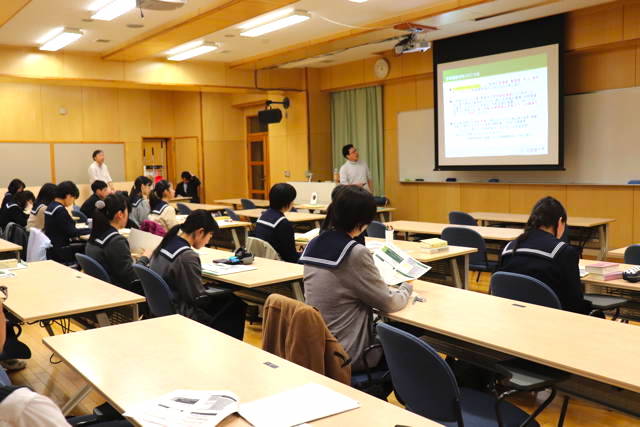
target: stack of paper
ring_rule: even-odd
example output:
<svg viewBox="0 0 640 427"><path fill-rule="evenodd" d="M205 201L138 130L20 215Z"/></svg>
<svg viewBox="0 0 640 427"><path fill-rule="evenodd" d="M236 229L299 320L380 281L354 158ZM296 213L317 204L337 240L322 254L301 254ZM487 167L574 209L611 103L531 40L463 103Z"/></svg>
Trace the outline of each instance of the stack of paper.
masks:
<svg viewBox="0 0 640 427"><path fill-rule="evenodd" d="M592 279L596 280L600 280L607 281L621 279L622 277L622 272L618 263L604 262L598 262L586 266L586 270L589 274Z"/></svg>
<svg viewBox="0 0 640 427"><path fill-rule="evenodd" d="M206 263L202 265L203 273L219 276L224 275L242 272L256 270L256 267L251 265L245 265L241 264L237 265L233 265L221 263Z"/></svg>
<svg viewBox="0 0 640 427"><path fill-rule="evenodd" d="M305 233L295 233L295 241L300 242L308 242L319 235L320 231L320 229L319 228L315 228Z"/></svg>

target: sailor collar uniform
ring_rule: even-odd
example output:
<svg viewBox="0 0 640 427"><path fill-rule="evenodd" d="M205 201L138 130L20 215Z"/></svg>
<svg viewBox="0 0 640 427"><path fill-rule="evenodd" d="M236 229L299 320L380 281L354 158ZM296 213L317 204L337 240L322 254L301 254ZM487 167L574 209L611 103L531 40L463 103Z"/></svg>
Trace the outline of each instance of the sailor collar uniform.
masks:
<svg viewBox="0 0 640 427"><path fill-rule="evenodd" d="M300 259L301 263L331 269L338 268L341 264L349 255L352 249L360 243L352 238L346 233L332 230L322 233L308 244Z"/></svg>
<svg viewBox="0 0 640 427"><path fill-rule="evenodd" d="M160 215L166 210L169 206L167 202L163 200L159 201L161 202L156 203L151 211L151 214Z"/></svg>
<svg viewBox="0 0 640 427"><path fill-rule="evenodd" d="M166 246L160 250L159 254L170 262L173 262L180 254L184 252L192 249L187 241L180 237L176 236L168 242Z"/></svg>
<svg viewBox="0 0 640 427"><path fill-rule="evenodd" d="M102 248L103 248L107 245L109 241L115 237L120 235L120 233L113 227L109 227L106 231L99 236L94 239L94 243L98 246Z"/></svg>

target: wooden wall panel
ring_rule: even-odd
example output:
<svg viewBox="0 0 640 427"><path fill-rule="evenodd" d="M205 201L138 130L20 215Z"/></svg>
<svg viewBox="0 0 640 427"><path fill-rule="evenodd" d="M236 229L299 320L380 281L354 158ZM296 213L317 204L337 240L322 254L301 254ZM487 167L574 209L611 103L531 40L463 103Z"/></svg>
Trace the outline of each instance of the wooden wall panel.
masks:
<svg viewBox="0 0 640 427"><path fill-rule="evenodd" d="M614 248L625 246L632 242L633 234L634 202L634 187L576 186L567 186L567 200L566 207L568 215L615 218L616 222L610 225L610 238L609 247Z"/></svg>
<svg viewBox="0 0 640 427"><path fill-rule="evenodd" d="M210 202L216 199L243 196L247 194L246 150L242 149L243 144L238 141L205 141L203 148L205 159L209 160L204 162L206 170L205 175L206 182L205 189L206 193L205 196L206 200Z"/></svg>
<svg viewBox="0 0 640 427"><path fill-rule="evenodd" d="M636 46L626 46L610 50L582 52L566 55L565 89L565 93L571 94L618 88L631 87L636 85Z"/></svg>
<svg viewBox="0 0 640 427"><path fill-rule="evenodd" d="M331 128L331 97L329 93L321 91L321 71L318 69L307 69L307 93L309 132L309 166L314 175L313 180L332 180L333 176Z"/></svg>
<svg viewBox="0 0 640 427"><path fill-rule="evenodd" d="M576 11L567 15L566 36L567 49L571 50L603 44L615 42L623 40L623 3L617 2Z"/></svg>
<svg viewBox="0 0 640 427"><path fill-rule="evenodd" d="M413 110L417 109L417 93L416 80L394 83L385 85L383 93L384 127L385 130L397 130L397 115L399 112Z"/></svg>
<svg viewBox="0 0 640 427"><path fill-rule="evenodd" d="M44 85L41 90L42 100L43 130L44 140L73 141L79 141L83 139L83 111L82 88L78 87L50 86ZM66 114L59 113L61 108L66 109Z"/></svg>
<svg viewBox="0 0 640 427"><path fill-rule="evenodd" d="M86 87L82 89L83 103L83 131L84 139L91 141L95 140L102 141L116 141L120 140L119 129L119 118L118 110L119 106L117 89L99 88L92 88Z"/></svg>
<svg viewBox="0 0 640 427"><path fill-rule="evenodd" d="M633 232L631 240L631 243L640 243L640 186L635 186L633 189ZM611 248L615 249L614 247Z"/></svg>
<svg viewBox="0 0 640 427"><path fill-rule="evenodd" d="M175 135L175 127L173 101L171 92L163 91L150 91L151 115L150 132L150 136L168 137Z"/></svg>
<svg viewBox="0 0 640 427"><path fill-rule="evenodd" d="M550 196L556 198L564 205L566 205L567 196L566 195L566 185L509 185L509 190L510 194L509 199L509 213L520 213L529 214L537 201L544 197Z"/></svg>
<svg viewBox="0 0 640 427"><path fill-rule="evenodd" d="M453 183L437 183L420 185L419 184L418 195L419 204L418 209L418 217L420 221L448 223L448 214L452 211L461 209L461 185Z"/></svg>
<svg viewBox="0 0 640 427"><path fill-rule="evenodd" d="M175 125L175 136L201 136L201 112L200 93L196 92L173 92L174 117Z"/></svg>
<svg viewBox="0 0 640 427"><path fill-rule="evenodd" d="M508 185L496 184L464 184L461 188L461 201L460 206L462 211L469 212L477 211L494 212L508 212L510 194Z"/></svg>
<svg viewBox="0 0 640 427"><path fill-rule="evenodd" d="M623 39L628 40L640 38L640 2L635 1L625 4L624 3L623 32Z"/></svg>
<svg viewBox="0 0 640 427"><path fill-rule="evenodd" d="M144 136L148 137L153 136L151 132L151 100L149 91L139 90L118 89L118 110L119 118L117 122L119 125L119 137L125 140L137 140Z"/></svg>
<svg viewBox="0 0 640 427"><path fill-rule="evenodd" d="M41 86L34 84L6 83L0 83L0 132L0 138L4 140L15 140L20 141L27 140L36 141L43 139L43 123L41 105Z"/></svg>

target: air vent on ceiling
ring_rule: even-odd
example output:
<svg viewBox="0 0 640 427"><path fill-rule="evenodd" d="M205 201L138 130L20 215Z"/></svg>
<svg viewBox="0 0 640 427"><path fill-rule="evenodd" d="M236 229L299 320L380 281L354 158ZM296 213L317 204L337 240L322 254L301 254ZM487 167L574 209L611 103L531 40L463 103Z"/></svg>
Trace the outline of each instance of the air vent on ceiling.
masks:
<svg viewBox="0 0 640 427"><path fill-rule="evenodd" d="M98 43L109 43L112 41L108 39L96 39L95 42Z"/></svg>
<svg viewBox="0 0 640 427"><path fill-rule="evenodd" d="M144 25L142 24L128 24L126 25L128 28L135 29L139 29L144 27Z"/></svg>
<svg viewBox="0 0 640 427"><path fill-rule="evenodd" d="M174 10L180 8L186 4L188 0L136 0L137 9L138 8L149 10L156 10L161 11Z"/></svg>

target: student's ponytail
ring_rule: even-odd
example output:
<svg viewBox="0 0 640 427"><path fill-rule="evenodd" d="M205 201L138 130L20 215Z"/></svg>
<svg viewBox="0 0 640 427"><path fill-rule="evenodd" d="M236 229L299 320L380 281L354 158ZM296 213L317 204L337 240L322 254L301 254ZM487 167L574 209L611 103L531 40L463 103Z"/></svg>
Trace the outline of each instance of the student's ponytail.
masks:
<svg viewBox="0 0 640 427"><path fill-rule="evenodd" d="M326 215L321 226L321 232L327 231L333 229L334 227L333 225L335 213L334 203L337 198L341 192L345 190L347 186L345 185L339 184L334 187L331 193L331 199L332 201L327 208Z"/></svg>
<svg viewBox="0 0 640 427"><path fill-rule="evenodd" d="M519 244L527 239L532 231L540 228L541 227L550 227L554 231L554 235L557 234L558 221L561 219L566 223L567 219L567 214L565 209L559 201L552 197L546 197L539 200L534 206L527 222L523 233L517 237L513 249L515 250Z"/></svg>
<svg viewBox="0 0 640 427"><path fill-rule="evenodd" d="M95 239L101 236L111 227L110 223L118 212L130 210L127 199L122 194L111 194L103 200L98 200L95 205L95 209L93 215L91 235L90 233L89 241L95 241Z"/></svg>
<svg viewBox="0 0 640 427"><path fill-rule="evenodd" d="M214 233L219 230L219 226L211 214L204 210L200 209L194 211L190 214L188 216L183 224L172 227L164 237L159 245L153 252L152 257L156 257L160 252L180 231L186 234L191 234L200 229L202 229L207 233Z"/></svg>
<svg viewBox="0 0 640 427"><path fill-rule="evenodd" d="M132 203L143 197L142 196L142 191L141 187L144 185L151 185L152 183L151 179L145 176L140 176L135 179L134 184L130 192L130 198Z"/></svg>
<svg viewBox="0 0 640 427"><path fill-rule="evenodd" d="M149 199L151 210L156 209L157 206L162 200L164 192L171 188L171 184L165 180L161 180L156 183L154 188L150 195Z"/></svg>

